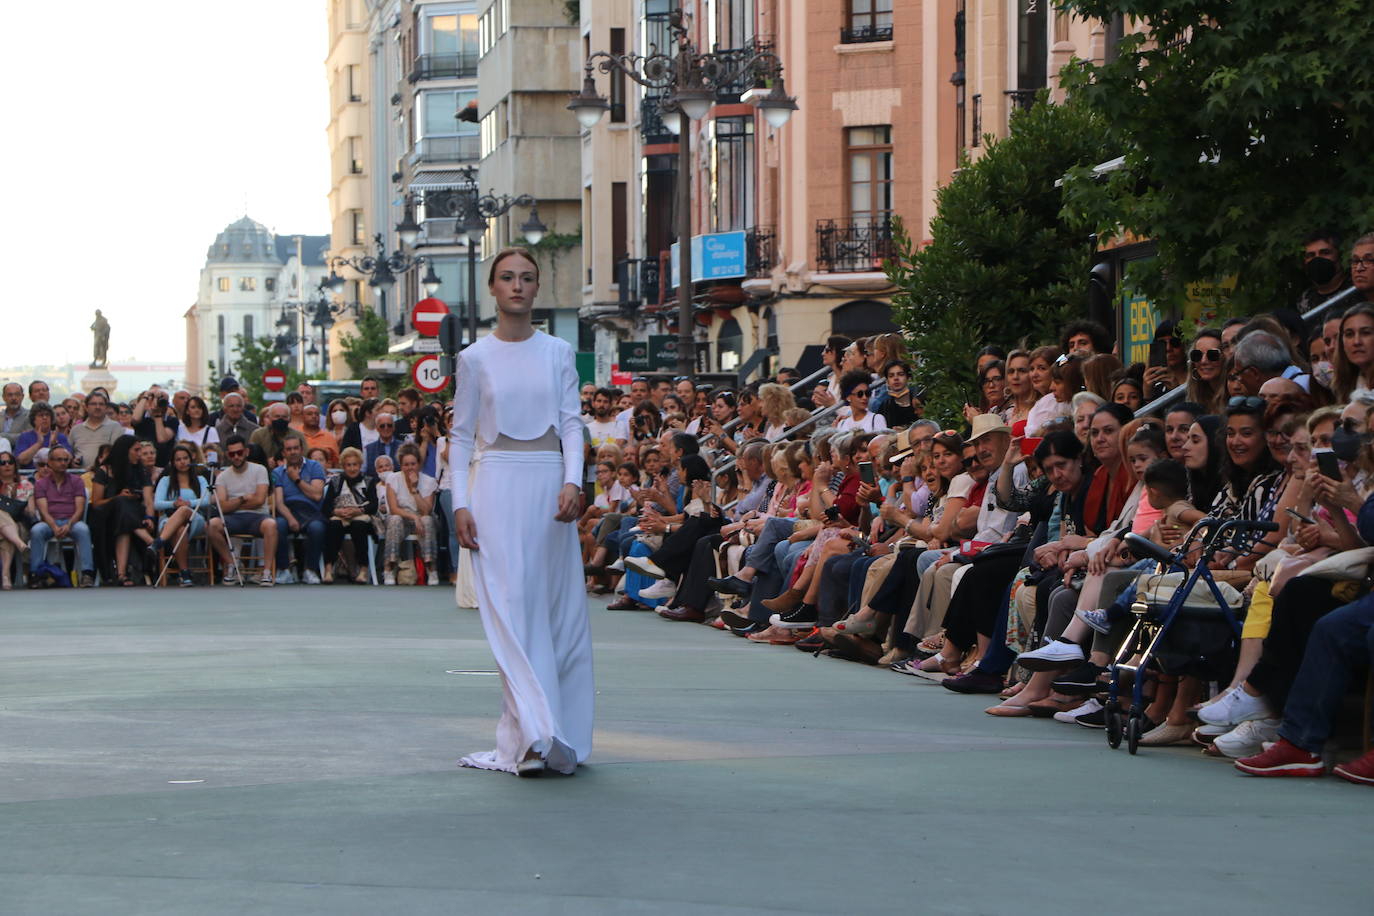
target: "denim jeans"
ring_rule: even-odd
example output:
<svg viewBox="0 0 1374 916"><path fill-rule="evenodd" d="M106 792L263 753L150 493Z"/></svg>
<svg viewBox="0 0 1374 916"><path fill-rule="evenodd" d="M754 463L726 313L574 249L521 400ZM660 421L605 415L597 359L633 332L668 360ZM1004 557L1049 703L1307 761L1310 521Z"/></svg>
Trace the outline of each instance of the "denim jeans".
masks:
<svg viewBox="0 0 1374 916"><path fill-rule="evenodd" d="M320 571L327 527L325 520L320 517L302 524L300 533L304 534L305 546L304 570L314 571L318 575ZM291 561L291 543L289 526L284 518L278 517L276 521L278 532L276 555L277 572L287 569Z"/></svg>
<svg viewBox="0 0 1374 916"><path fill-rule="evenodd" d="M458 568L460 553L460 546L457 539L452 506L452 493L448 487L441 487L439 491L439 503L447 539L448 558L450 574L456 576Z"/></svg>
<svg viewBox="0 0 1374 916"><path fill-rule="evenodd" d="M773 572L774 549L778 543L789 538L795 529L795 520L790 518L768 518L755 543L746 550L743 564L751 567L759 573Z"/></svg>
<svg viewBox="0 0 1374 916"><path fill-rule="evenodd" d="M762 605L763 600L775 597L783 591L787 578L801 553L811 545L812 541L793 542L783 539L774 546L772 567L769 572L759 574L754 581L754 586L750 594L749 617L756 622L767 623L772 612Z"/></svg>
<svg viewBox="0 0 1374 916"><path fill-rule="evenodd" d="M1310 634L1300 668L1288 694L1279 734L1292 743L1314 754L1321 754L1325 742L1333 732L1332 719L1341 707L1352 673L1369 665L1374 655L1374 593L1351 604L1341 607L1317 620Z"/></svg>
<svg viewBox="0 0 1374 916"><path fill-rule="evenodd" d="M78 520L73 523L68 535L76 545L78 564L81 572L94 572L91 532L84 521ZM46 562L47 546L53 535L53 529L46 523L40 521L31 528L30 535L30 569L35 572L40 565ZM68 519L55 517L54 521L59 525L67 523Z"/></svg>

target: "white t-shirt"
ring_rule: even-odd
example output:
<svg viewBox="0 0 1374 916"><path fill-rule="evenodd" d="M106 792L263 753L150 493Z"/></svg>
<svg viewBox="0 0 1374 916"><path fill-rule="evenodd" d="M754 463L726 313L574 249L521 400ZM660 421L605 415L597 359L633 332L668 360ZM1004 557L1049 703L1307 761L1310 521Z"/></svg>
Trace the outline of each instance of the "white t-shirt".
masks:
<svg viewBox="0 0 1374 916"><path fill-rule="evenodd" d="M842 432L856 430L867 432L878 432L888 429L885 418L879 414L869 410L860 421L851 416L847 416L836 423L836 430Z"/></svg>
<svg viewBox="0 0 1374 916"><path fill-rule="evenodd" d="M613 419L604 421L592 419L586 422L587 430L590 436L590 441L594 448L609 444L618 444L617 440L621 438L619 422Z"/></svg>
<svg viewBox="0 0 1374 916"><path fill-rule="evenodd" d="M361 424L359 426L360 439L362 448L365 451L368 445L374 442L379 438L379 434L375 428L371 429Z"/></svg>
<svg viewBox="0 0 1374 916"><path fill-rule="evenodd" d="M176 441L185 441L196 445L203 449L208 445L213 444L217 445L220 441L216 428L211 425L204 426L198 433L194 433L187 429L184 423L177 428Z"/></svg>
<svg viewBox="0 0 1374 916"><path fill-rule="evenodd" d="M961 499L966 499L971 491L975 488L976 483L970 474L965 472L957 475L951 481L946 495L948 499L960 498Z"/></svg>
<svg viewBox="0 0 1374 916"><path fill-rule="evenodd" d="M390 509L403 508L411 512L418 511L415 503L415 499L405 481L403 472L395 471L387 476L387 483L396 497L396 504ZM420 496L424 498L432 497L439 487L436 479L428 475L421 473L418 478L417 489Z"/></svg>
<svg viewBox="0 0 1374 916"><path fill-rule="evenodd" d="M236 498L254 495L258 487L269 485L268 472L264 466L247 460L240 471L231 466L224 469L218 479L218 485L224 498ZM238 511L266 514L266 503L254 509L242 509Z"/></svg>

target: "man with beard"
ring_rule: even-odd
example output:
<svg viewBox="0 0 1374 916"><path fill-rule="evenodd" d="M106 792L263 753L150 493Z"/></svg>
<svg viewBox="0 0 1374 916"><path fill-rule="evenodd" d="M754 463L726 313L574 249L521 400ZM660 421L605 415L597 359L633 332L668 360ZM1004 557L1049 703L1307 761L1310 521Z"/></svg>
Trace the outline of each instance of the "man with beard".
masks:
<svg viewBox="0 0 1374 916"><path fill-rule="evenodd" d="M624 447L627 441L619 438L617 432L617 423L614 417L614 407L618 394L610 388L600 388L595 391L591 399L592 415L585 420L591 443L594 450L608 444L614 444Z"/></svg>

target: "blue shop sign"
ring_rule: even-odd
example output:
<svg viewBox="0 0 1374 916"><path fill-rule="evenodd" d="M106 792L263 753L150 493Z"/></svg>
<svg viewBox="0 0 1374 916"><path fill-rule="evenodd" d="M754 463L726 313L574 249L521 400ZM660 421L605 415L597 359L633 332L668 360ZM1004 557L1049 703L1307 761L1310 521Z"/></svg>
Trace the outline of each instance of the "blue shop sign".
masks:
<svg viewBox="0 0 1374 916"><path fill-rule="evenodd" d="M743 230L694 236L691 241L693 283L697 282L746 277L746 234ZM680 283L680 264L678 242L671 245L671 284L674 289Z"/></svg>

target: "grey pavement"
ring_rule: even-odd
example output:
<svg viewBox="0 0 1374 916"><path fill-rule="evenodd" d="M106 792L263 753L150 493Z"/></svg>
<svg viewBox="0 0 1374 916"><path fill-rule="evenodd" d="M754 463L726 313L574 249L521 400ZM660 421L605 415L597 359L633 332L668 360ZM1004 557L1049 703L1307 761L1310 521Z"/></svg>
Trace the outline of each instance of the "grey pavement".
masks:
<svg viewBox="0 0 1374 916"><path fill-rule="evenodd" d="M339 587L72 591L0 594L0 914L411 913L513 914L1044 913L1053 912L1370 913L1374 898L1368 867L1374 792L1336 780L1252 780L1187 748L1111 752L1098 731L1038 720L996 720L981 714L987 698L956 696L929 682L777 647L755 645L706 628L592 605L599 701L596 753L576 777L532 780L456 767L459 755L492 747L500 690L475 612L455 608L447 589Z"/></svg>

